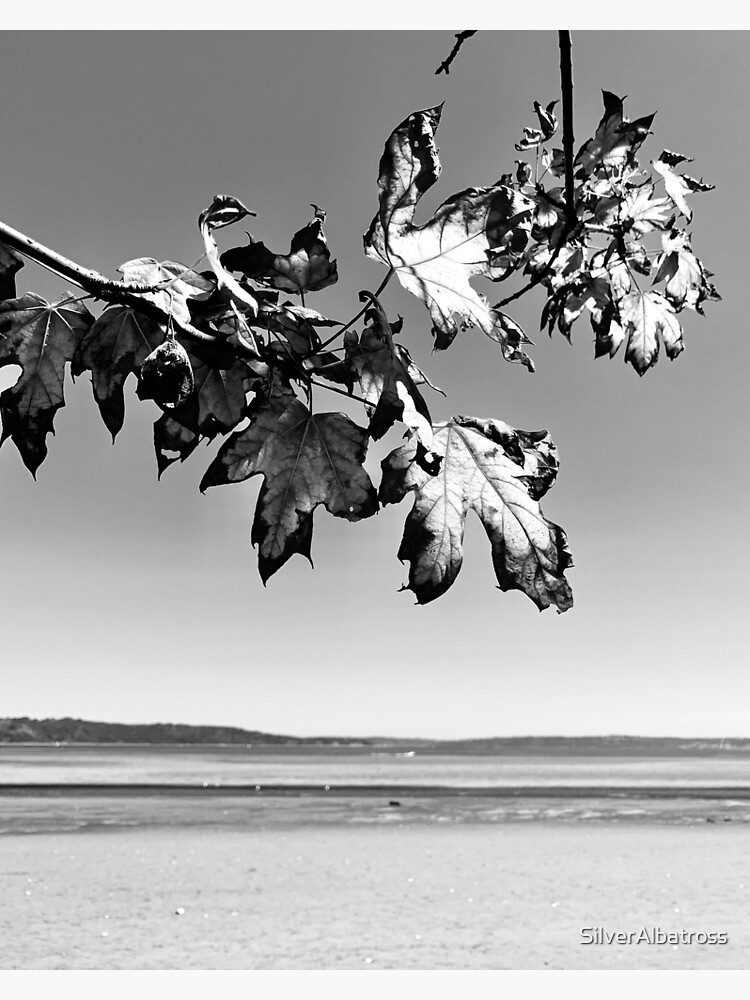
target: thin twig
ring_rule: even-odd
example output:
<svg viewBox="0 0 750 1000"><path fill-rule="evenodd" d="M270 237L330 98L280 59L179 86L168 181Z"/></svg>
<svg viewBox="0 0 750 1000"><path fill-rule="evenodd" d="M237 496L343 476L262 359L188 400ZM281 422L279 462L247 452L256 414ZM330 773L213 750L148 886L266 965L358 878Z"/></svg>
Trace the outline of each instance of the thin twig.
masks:
<svg viewBox="0 0 750 1000"><path fill-rule="evenodd" d="M362 309L334 334L319 346L318 351L326 347L346 331L366 312L370 305L369 300ZM394 268L390 267L385 277L374 294L375 298L380 295L390 280L394 272ZM317 352L303 356L308 357Z"/></svg>
<svg viewBox="0 0 750 1000"><path fill-rule="evenodd" d="M452 49L449 55L440 65L436 71L435 75L439 75L442 71L449 75L449 68L465 41L477 33L476 30L460 31L455 36L457 40Z"/></svg>

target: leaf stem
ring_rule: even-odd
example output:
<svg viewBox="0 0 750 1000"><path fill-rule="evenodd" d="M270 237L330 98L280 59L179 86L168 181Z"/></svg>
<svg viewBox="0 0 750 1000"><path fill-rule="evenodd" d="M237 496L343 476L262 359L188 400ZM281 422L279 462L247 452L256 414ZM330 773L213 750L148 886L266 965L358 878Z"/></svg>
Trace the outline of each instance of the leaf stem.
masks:
<svg viewBox="0 0 750 1000"><path fill-rule="evenodd" d="M370 306L369 298L368 301L358 313L327 340L322 342L318 350L322 350L340 336L354 324L366 311ZM394 268L391 266L385 277L377 289L375 293L367 293L372 294L376 297L380 295L387 285L394 273ZM316 351L304 356L307 357L312 356Z"/></svg>

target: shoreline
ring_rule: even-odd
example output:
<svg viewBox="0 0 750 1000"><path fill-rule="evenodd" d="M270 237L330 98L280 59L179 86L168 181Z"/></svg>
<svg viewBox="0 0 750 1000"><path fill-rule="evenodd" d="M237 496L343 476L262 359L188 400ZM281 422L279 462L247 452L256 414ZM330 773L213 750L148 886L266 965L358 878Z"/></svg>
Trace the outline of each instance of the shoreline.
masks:
<svg viewBox="0 0 750 1000"><path fill-rule="evenodd" d="M170 797L275 797L376 798L401 796L411 798L468 798L517 799L521 798L592 799L641 799L656 800L695 799L714 800L719 799L750 800L750 785L681 786L671 785L545 785L523 786L455 786L400 784L338 784L303 784L143 783L37 783L0 783L0 797L86 797L90 796L133 797L165 796Z"/></svg>

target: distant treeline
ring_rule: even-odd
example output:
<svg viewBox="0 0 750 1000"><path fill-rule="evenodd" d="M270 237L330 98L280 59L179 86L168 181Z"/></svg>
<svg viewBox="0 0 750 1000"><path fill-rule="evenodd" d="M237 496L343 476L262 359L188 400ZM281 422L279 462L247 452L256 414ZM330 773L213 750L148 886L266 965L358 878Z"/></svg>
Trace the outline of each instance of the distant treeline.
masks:
<svg viewBox="0 0 750 1000"><path fill-rule="evenodd" d="M750 755L750 739L607 736L563 737L549 736L503 737L446 741L379 737L361 738L327 736L315 737L298 737L246 730L234 727L169 724L146 724L138 725L96 722L68 718L54 719L0 718L0 744L7 743L204 744L317 747L354 746L389 748L393 752L413 751L421 755L453 754L481 755L588 757L596 756L635 757L724 756Z"/></svg>
<svg viewBox="0 0 750 1000"><path fill-rule="evenodd" d="M312 740L289 736L265 733L224 726L202 726L175 724L126 724L95 722L69 718L55 719L6 718L0 720L0 743L119 743L168 744L287 744L368 742L323 737Z"/></svg>

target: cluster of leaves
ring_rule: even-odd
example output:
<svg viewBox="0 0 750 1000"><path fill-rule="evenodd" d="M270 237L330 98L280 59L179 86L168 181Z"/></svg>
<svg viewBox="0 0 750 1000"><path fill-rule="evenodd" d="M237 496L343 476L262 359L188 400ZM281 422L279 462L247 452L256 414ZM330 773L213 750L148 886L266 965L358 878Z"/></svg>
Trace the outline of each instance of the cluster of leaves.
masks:
<svg viewBox="0 0 750 1000"><path fill-rule="evenodd" d="M569 340L573 323L587 313L595 338L595 355L613 357L624 344L624 358L641 376L657 362L661 342L669 359L675 359L684 349L681 324L677 314L686 308L702 313L702 302L721 298L709 280L711 275L693 252L687 226L692 220L692 210L686 199L692 193L712 190L713 186L674 169L690 158L664 149L648 170L641 167L636 155L650 130L654 114L631 121L624 116L622 99L604 91L604 112L594 136L579 149L574 161L574 223L570 224L564 201L564 188L558 183L546 188L541 182L547 172L555 179L565 175L563 151L546 145L558 129L553 104L544 109L535 103L540 129L524 129L525 136L515 147L520 151L536 150L535 164L519 159L515 177L506 176L506 182L533 200L533 243L522 257L525 271L545 286L548 294L541 320L551 334L555 327ZM657 192L657 182L663 182L663 194Z"/></svg>
<svg viewBox="0 0 750 1000"><path fill-rule="evenodd" d="M294 235L288 253L276 253L255 239L220 255L213 233L252 214L237 199L219 195L199 218L207 271L145 257L121 265L122 282L94 281L83 269L77 281L88 295L64 295L50 304L32 292L16 298L14 277L23 261L13 249L0 245L0 365L18 364L22 371L17 383L1 394L2 440L12 439L33 475L44 460L55 414L62 405L66 365L74 377L89 371L99 412L114 439L124 423L124 382L134 373L140 399L153 399L163 412L153 427L158 473L191 455L200 441L226 437L201 481L201 489L263 476L252 531L264 582L296 552L310 558L314 509L321 504L333 515L355 521L374 515L381 506L413 497L398 556L409 563L409 586L420 604L430 602L451 587L461 567L466 513L473 508L487 532L498 586L523 591L540 608L569 609L573 600L565 572L572 564L564 531L543 516L538 502L554 482L559 462L547 431L521 431L498 420L459 416L435 424L421 390L432 385L399 340L401 321L390 322L378 296L392 275L428 307L436 350L446 350L462 330L475 325L498 344L505 360L535 369L525 349L531 342L503 307L535 284L548 291L541 322L569 337L573 321L588 311L598 354L613 354L625 342L625 356L641 374L657 360L660 336L671 358L683 349L678 313L717 296L707 272L690 247L688 194L710 187L674 170L686 157L664 151L653 165L666 191L657 197L654 179L638 167L636 155L654 116L628 122L619 99L605 92L605 112L596 132L576 155L574 213L557 181L566 170L563 154L546 146L558 130L553 105L535 106L540 128L526 128L517 150L535 155L488 187L465 189L443 203L423 226L414 225L415 206L441 174L435 139L442 107L415 112L390 135L379 166L379 207L364 239L365 253L389 268L378 293L360 292L360 312L343 325L306 306L305 296L333 284L339 278L324 235L322 211ZM312 393L318 384L359 400L364 404L366 427L340 412L313 412ZM364 468L369 439L378 440L400 422L406 439L384 459L378 490ZM529 279L520 291L493 306L471 282L475 277L501 282L520 272ZM110 303L96 319L83 300L104 298ZM644 238L660 232L661 248L648 250ZM645 275L653 287L640 290Z"/></svg>

